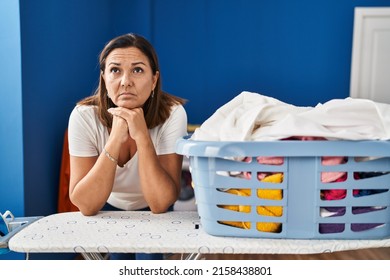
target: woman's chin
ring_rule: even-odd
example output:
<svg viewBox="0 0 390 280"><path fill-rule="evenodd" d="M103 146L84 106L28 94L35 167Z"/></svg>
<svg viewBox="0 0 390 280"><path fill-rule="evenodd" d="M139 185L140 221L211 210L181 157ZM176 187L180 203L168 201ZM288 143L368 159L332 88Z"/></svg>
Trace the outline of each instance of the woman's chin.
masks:
<svg viewBox="0 0 390 280"><path fill-rule="evenodd" d="M143 106L138 103L131 101L127 100L123 100L116 103L118 104L115 104L119 107L127 108L128 109L132 109L137 108Z"/></svg>

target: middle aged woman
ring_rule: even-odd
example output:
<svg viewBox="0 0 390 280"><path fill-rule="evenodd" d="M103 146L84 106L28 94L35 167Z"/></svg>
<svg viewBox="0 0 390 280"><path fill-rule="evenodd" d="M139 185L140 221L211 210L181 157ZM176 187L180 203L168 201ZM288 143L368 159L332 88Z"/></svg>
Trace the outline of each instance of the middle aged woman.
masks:
<svg viewBox="0 0 390 280"><path fill-rule="evenodd" d="M145 38L134 34L126 34L113 39L105 46L100 55L100 76L99 85L94 95L85 98L77 104L70 115L68 131L70 159L70 199L84 215L95 215L101 210L150 210L154 213L162 213L170 210L179 196L182 164L182 156L175 153L176 140L187 134L187 116L183 106L185 100L162 91L159 65L155 50Z"/></svg>

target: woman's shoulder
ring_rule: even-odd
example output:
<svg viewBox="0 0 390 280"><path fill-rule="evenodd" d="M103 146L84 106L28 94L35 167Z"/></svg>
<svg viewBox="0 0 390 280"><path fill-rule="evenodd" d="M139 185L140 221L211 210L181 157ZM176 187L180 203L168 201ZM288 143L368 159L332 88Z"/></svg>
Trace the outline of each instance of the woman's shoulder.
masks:
<svg viewBox="0 0 390 280"><path fill-rule="evenodd" d="M73 110L75 110L79 112L80 113L94 113L96 112L96 108L98 108L94 105L79 105L79 104L75 106Z"/></svg>
<svg viewBox="0 0 390 280"><path fill-rule="evenodd" d="M171 116L174 115L178 115L182 116L187 114L186 113L184 106L181 104L176 104L171 107Z"/></svg>
<svg viewBox="0 0 390 280"><path fill-rule="evenodd" d="M187 114L183 105L181 104L176 104L171 107L171 112L169 117L165 122L163 126L173 126L177 127L186 126L187 124Z"/></svg>
<svg viewBox="0 0 390 280"><path fill-rule="evenodd" d="M95 117L96 115L96 106L88 105L76 105L73 109L71 113L72 116L89 117Z"/></svg>

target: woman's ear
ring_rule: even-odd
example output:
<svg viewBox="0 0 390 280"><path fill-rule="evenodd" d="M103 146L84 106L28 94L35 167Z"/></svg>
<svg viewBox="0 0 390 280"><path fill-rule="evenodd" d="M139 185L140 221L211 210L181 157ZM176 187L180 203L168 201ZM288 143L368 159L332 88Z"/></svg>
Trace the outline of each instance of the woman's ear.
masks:
<svg viewBox="0 0 390 280"><path fill-rule="evenodd" d="M156 72L153 77L153 86L152 90L154 90L156 86L157 82L159 78L159 71L156 71Z"/></svg>

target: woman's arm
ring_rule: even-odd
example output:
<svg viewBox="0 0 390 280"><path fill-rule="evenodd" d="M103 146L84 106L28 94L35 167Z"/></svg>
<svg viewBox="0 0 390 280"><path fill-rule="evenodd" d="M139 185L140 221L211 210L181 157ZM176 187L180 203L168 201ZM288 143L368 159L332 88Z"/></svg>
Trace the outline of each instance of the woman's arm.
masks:
<svg viewBox="0 0 390 280"><path fill-rule="evenodd" d="M175 154L170 154L157 156L151 140L149 141L145 140L137 144L139 160L139 173L143 194L152 212L157 213L166 212L169 207L177 200L180 193L181 186L180 185L182 165L182 156Z"/></svg>
<svg viewBox="0 0 390 280"><path fill-rule="evenodd" d="M70 187L69 192L72 203L78 207L82 214L87 215L95 215L105 204L112 190L116 171L117 163L109 158L104 151L98 156L90 157L82 157L70 156ZM111 157L118 159L122 142L128 139L128 131L126 122L122 119L116 117L113 122L113 126L108 140L105 146L105 150L109 153Z"/></svg>
<svg viewBox="0 0 390 280"><path fill-rule="evenodd" d="M96 157L80 157L70 156L70 181L69 192L72 203L78 207L82 214L87 215L95 215L105 204L112 190L116 169L116 164L109 159L103 154L103 153Z"/></svg>
<svg viewBox="0 0 390 280"><path fill-rule="evenodd" d="M93 158L91 157L78 157L70 156L70 181L69 192L72 203L78 207L82 214L87 216L94 215L103 207L111 192L116 168L113 163L105 159L101 156Z"/></svg>

